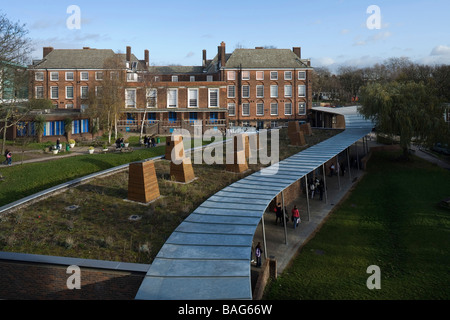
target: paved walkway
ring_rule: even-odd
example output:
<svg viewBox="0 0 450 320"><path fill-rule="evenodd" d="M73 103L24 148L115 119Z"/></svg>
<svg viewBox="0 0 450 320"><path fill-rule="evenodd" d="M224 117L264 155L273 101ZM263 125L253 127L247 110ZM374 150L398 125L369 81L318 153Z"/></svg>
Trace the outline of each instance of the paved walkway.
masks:
<svg viewBox="0 0 450 320"><path fill-rule="evenodd" d="M307 203L306 195L302 194L290 203L286 204L289 217L294 204L299 208L302 223L294 230L291 220L286 225L286 234L282 223L275 224L276 217L275 213L267 211L264 215L264 224L266 243L266 250L263 258L268 258L275 259L277 263L277 273L281 274L301 247L305 244L308 239L312 237L326 218L339 202L343 200L353 186L354 187L364 174L363 170L351 169L352 180L351 181L347 172L344 176L325 177L327 185L327 201L325 201L325 193L321 202L318 194L316 194L313 199L309 199L310 211L310 219L308 222ZM263 245L263 237L262 224L260 223L255 233L253 240L254 246L259 242ZM252 265L252 272L258 272L260 269ZM286 235L287 233L287 245L286 242Z"/></svg>
<svg viewBox="0 0 450 320"><path fill-rule="evenodd" d="M29 163L42 162L56 160L63 158L72 157L74 156L85 155L89 153L88 146L76 146L71 149L69 153L65 151L61 151L57 156L51 153L44 153L40 150L29 150L25 151L25 154L33 153L38 154L32 158L27 160L21 161L22 156L21 151L17 150L13 151L13 157L12 166L14 166ZM101 147L95 147L95 154L103 153L103 152ZM133 147L134 150L144 149L144 147ZM0 169L3 167L7 167L5 164L0 165ZM156 146L161 146L166 145L163 143L161 143ZM3 156L2 161L3 163L4 158Z"/></svg>
<svg viewBox="0 0 450 320"><path fill-rule="evenodd" d="M344 177L340 176L326 177L328 202L325 202L325 194L323 201L319 201L319 196L309 200L310 208L310 222L308 220L306 195L302 194L290 203L286 204L289 217L292 208L295 204L299 209L302 222L294 231L293 224L290 220L286 225L287 235L287 243L283 224L275 224L276 216L274 212L266 212L264 215L264 225L266 240L266 251L263 257L263 263L265 258L275 259L277 262L277 273L281 274L298 252L301 247L311 238L335 207L348 195L350 190L359 182L365 173L364 171L353 168L351 172L352 181L349 179L348 172ZM450 169L450 163L441 160L431 154L413 146L412 149L415 150L415 155L432 163L434 163L445 169ZM259 242L263 245L263 237L262 224L260 223L255 233L253 240L254 247ZM375 138L374 141L369 141L369 147L380 146L375 142ZM255 274L261 270L252 265L252 270ZM361 141L359 145L361 149Z"/></svg>
<svg viewBox="0 0 450 320"><path fill-rule="evenodd" d="M411 148L414 152L415 155L432 163L434 163L443 168L446 169L450 170L450 163L444 161L440 159L434 155L430 152L417 146L412 145Z"/></svg>

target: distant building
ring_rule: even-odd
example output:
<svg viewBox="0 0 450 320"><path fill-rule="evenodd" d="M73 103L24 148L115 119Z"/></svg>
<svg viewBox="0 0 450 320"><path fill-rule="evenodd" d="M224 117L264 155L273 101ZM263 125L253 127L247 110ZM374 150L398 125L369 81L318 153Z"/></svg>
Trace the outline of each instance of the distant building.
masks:
<svg viewBox="0 0 450 320"><path fill-rule="evenodd" d="M0 61L0 101L6 101L27 99L28 97L27 74L22 72L27 70L26 66L14 63L4 61Z"/></svg>
<svg viewBox="0 0 450 320"><path fill-rule="evenodd" d="M195 125L202 125L203 130L211 128L224 131L231 126L250 126L265 128L282 125L288 121L307 121L308 111L312 106L312 97L310 75L312 69L309 60L301 59L300 48L286 49L237 49L232 53L226 53L225 43L222 41L213 59L208 60L206 50L202 51L202 64L197 66L150 66L149 50L144 50L144 60L139 60L131 51L131 47L126 47L126 54L120 54L108 49L94 49L86 47L82 49L54 49L50 47L43 47L43 59L36 61L29 67L30 85L29 98L50 99L56 108L44 114L48 120L44 138L51 139L64 135L63 118L72 117L74 121L71 134L76 138L90 137L89 133L92 122L84 111L89 108L89 92L100 93L106 75L105 62L112 57L119 57L122 62L121 70L126 80L123 90L123 113L118 123L119 131L139 131L143 123L145 134L169 134L176 128L183 128L192 131Z"/></svg>
<svg viewBox="0 0 450 320"><path fill-rule="evenodd" d="M288 121L307 121L308 111L312 106L312 93L310 75L312 71L309 60L301 59L301 48L296 46L293 50L285 49L265 49L261 47L253 49L236 49L228 58L221 61L221 69L227 84L227 96L228 118L231 126L250 126L260 128L276 127L284 124ZM223 53L225 48L223 43Z"/></svg>

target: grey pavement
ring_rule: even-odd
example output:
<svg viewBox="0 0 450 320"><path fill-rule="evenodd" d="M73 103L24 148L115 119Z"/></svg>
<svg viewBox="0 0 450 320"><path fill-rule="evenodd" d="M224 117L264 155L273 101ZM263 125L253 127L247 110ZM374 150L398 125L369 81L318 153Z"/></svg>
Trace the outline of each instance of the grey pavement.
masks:
<svg viewBox="0 0 450 320"><path fill-rule="evenodd" d="M314 199L309 199L310 211L310 221L308 219L306 194L299 195L294 201L286 204L287 210L289 216L294 204L299 208L302 223L294 230L293 224L290 220L286 226L286 233L282 224L275 224L276 216L274 212L266 211L263 217L264 221L265 237L265 245L266 249L263 256L263 263L265 258L276 259L277 273L281 274L296 255L301 247L313 236L336 206L342 201L364 176L365 172L356 168L351 169L351 180L347 172L344 177L341 176L325 177L327 186L327 201L325 201L325 194L322 201L319 200L319 196L315 195ZM425 151L413 146L414 154L419 157L440 166L445 169L450 169L450 164ZM253 240L254 247L260 241L262 246L264 243L262 223L260 223L255 233ZM375 141L368 141L370 147L379 146ZM260 269L252 265L252 271L258 272ZM362 150L361 142L359 142L359 150ZM320 179L322 175L317 176Z"/></svg>
<svg viewBox="0 0 450 320"><path fill-rule="evenodd" d="M412 145L411 148L414 152L415 155L419 157L437 165L445 169L446 169L450 170L450 163L446 162L441 159L440 159L430 152L417 146Z"/></svg>
<svg viewBox="0 0 450 320"><path fill-rule="evenodd" d="M294 200L290 203L285 204L287 208L288 217L295 203L300 212L301 222L295 230L292 221L287 222L286 227L286 234L283 224L279 223L275 223L276 216L274 212L266 211L264 215L265 245L264 244L262 223L260 223L255 233L253 240L254 247L259 242L264 246L263 263L265 258L276 259L277 273L281 274L295 256L299 250L315 233L339 202L343 200L348 193L364 175L364 171L355 169L351 169L351 181L347 172L344 176L325 177L327 188L327 197L323 196L323 201L317 193L313 199L309 199L309 203L310 213L308 218L306 194L301 194ZM252 264L252 271L258 271L258 269ZM323 175L319 175L319 180Z"/></svg>
<svg viewBox="0 0 450 320"><path fill-rule="evenodd" d="M22 161L21 162L22 154L19 150L13 153L12 164L11 166L15 166L28 163L32 163L49 161L56 160L64 158L88 154L89 146L76 146L69 151L71 152L61 151L59 154L55 155L51 153L45 154L39 157ZM103 153L102 148L100 147L95 147L95 154ZM35 152L37 153L42 151L39 150L29 150L24 153L28 153ZM133 147L134 150L144 149L146 147ZM8 167L3 164L0 166L0 170L3 167ZM163 142L157 145L158 146L165 145Z"/></svg>

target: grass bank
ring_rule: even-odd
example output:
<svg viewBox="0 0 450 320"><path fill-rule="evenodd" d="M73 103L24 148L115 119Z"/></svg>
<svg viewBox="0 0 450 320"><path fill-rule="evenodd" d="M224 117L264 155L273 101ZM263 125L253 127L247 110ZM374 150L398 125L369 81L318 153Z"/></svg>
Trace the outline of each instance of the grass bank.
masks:
<svg viewBox="0 0 450 320"><path fill-rule="evenodd" d="M253 172L260 170L261 164L252 164L248 172L237 174L225 171L225 165L217 164L194 164L193 169L197 179L189 184L181 184L170 181L170 162L165 160L155 162L161 197L149 205L138 204L126 200L128 189L128 170L106 177L94 179L86 183L23 208L0 216L0 251L27 253L140 263L150 263L173 231L192 211L212 195L232 183ZM73 167L82 166L84 172L97 171L115 165L151 157L153 152L164 152L164 146L155 149L136 150L131 153L85 155L43 163L6 168L12 173L0 184L7 192L10 188L2 185L6 183L19 184L13 188L31 193L32 188L42 189L44 183L49 186L83 175L79 169L72 172ZM280 160L307 148L290 146L286 133L282 130L280 137ZM318 143L338 133L334 130L317 130L313 136L306 137L309 145ZM130 220L132 214L138 218Z"/></svg>
<svg viewBox="0 0 450 320"><path fill-rule="evenodd" d="M127 163L143 160L164 154L165 146L161 146L154 148L142 149L127 153L103 153L80 155L43 162L31 163L9 167L2 167L1 171L3 179L0 183L0 207L7 204L51 187L71 180Z"/></svg>
<svg viewBox="0 0 450 320"><path fill-rule="evenodd" d="M449 240L450 230L449 211L438 206L439 201L450 196L450 172L417 158L408 163L397 161L398 153L374 153L369 163L368 172L349 197L330 217L315 237L306 244L290 266L283 274L266 287L265 299L303 299L307 300L354 299L450 299L450 276L448 269L450 262ZM365 284L370 275L366 269L372 265L379 265L381 273L381 289L369 290Z"/></svg>

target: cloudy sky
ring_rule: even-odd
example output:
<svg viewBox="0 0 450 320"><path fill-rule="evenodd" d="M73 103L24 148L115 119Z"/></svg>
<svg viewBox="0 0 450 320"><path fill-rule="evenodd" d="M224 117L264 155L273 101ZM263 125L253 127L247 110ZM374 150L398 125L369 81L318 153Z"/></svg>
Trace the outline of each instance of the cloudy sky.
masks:
<svg viewBox="0 0 450 320"><path fill-rule="evenodd" d="M42 46L51 46L58 48L81 48L86 46L123 52L131 45L133 53L142 60L145 48L150 51L151 64L158 65L178 64L183 65L201 65L202 50L206 49L209 60L217 53L217 46L224 40L229 54L237 47L273 46L279 48L302 47L302 58L310 58L313 66L327 66L333 69L340 65L368 66L391 57L408 57L414 62L430 64L450 64L450 24L447 19L450 11L450 0L369 0L319 0L237 1L171 0L161 1L130 0L124 1L108 0L20 0L20 7L13 1L2 0L0 12L12 20L26 24L36 49L33 58L42 59ZM80 29L70 29L66 21L75 22L73 12L67 8L75 4L80 10ZM380 15L368 8L372 5L378 6Z"/></svg>

